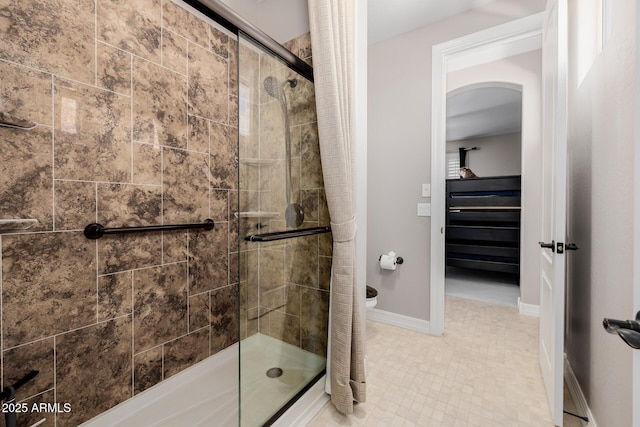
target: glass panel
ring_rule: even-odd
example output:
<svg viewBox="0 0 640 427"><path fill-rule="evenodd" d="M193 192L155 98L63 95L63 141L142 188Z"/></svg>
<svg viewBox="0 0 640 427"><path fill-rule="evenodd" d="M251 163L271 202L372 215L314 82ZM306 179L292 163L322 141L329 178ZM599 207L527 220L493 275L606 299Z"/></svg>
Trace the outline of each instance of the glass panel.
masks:
<svg viewBox="0 0 640 427"><path fill-rule="evenodd" d="M241 37L239 44L239 165L240 171L238 215L241 242L240 261L240 405L241 427L252 427L267 424L292 402L310 384L323 374L326 364L329 294L332 242L330 233L261 243L244 241L244 237L249 235L330 225L323 184L316 118L313 83L298 75L268 53Z"/></svg>

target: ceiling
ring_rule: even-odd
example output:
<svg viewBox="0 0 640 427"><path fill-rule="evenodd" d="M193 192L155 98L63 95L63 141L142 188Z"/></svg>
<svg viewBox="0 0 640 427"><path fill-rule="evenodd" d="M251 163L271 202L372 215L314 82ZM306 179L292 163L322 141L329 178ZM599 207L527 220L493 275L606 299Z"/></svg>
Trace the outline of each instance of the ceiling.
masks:
<svg viewBox="0 0 640 427"><path fill-rule="evenodd" d="M489 3L494 0L368 0L368 43L371 45L399 35L431 24L446 18Z"/></svg>
<svg viewBox="0 0 640 427"><path fill-rule="evenodd" d="M485 87L472 89L455 94L447 98L447 119L446 123L447 141L453 141L507 134L521 131L522 117L522 93L517 90L501 87Z"/></svg>

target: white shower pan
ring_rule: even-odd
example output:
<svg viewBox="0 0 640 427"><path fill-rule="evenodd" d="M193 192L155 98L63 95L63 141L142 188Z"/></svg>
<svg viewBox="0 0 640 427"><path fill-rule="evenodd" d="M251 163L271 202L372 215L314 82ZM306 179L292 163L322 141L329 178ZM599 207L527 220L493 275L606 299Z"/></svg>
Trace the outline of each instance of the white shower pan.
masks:
<svg viewBox="0 0 640 427"><path fill-rule="evenodd" d="M178 426L201 427L238 427L239 390L238 386L239 368L238 343L189 368L82 424L81 427L173 427ZM265 403L277 400L282 406L298 393L300 380L308 383L322 368L325 359L262 334L256 334L242 341L242 361L244 365L242 379L242 406L242 427L257 427L272 415L275 405ZM329 398L324 392L324 380L320 379L304 396L275 422L273 426L304 426ZM283 375L278 378L268 378L265 371L276 366L283 368Z"/></svg>

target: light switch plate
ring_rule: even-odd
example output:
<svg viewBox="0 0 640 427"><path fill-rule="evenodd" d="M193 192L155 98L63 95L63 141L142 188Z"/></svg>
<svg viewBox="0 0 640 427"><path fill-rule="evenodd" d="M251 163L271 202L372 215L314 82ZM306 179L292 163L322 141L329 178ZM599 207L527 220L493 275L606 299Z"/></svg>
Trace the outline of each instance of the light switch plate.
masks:
<svg viewBox="0 0 640 427"><path fill-rule="evenodd" d="M422 197L430 197L430 184L422 184Z"/></svg>
<svg viewBox="0 0 640 427"><path fill-rule="evenodd" d="M427 217L431 216L431 204L429 203L418 203L417 206L417 216L422 217Z"/></svg>

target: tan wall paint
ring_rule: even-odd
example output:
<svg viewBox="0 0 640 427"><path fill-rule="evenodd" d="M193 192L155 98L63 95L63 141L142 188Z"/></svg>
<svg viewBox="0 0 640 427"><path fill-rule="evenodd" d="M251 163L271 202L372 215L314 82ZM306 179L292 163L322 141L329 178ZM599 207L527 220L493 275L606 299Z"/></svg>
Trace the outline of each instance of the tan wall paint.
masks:
<svg viewBox="0 0 640 427"><path fill-rule="evenodd" d="M367 282L379 290L378 304L376 308L424 320L429 320L430 232L430 218L416 217L416 204L430 201L421 197L421 183L430 183L431 87L431 49L434 45L544 10L544 0L518 1L498 1L429 26L374 45L369 46L368 105L368 169ZM378 256L391 250L404 257L405 262L396 272L380 271L378 263Z"/></svg>
<svg viewBox="0 0 640 427"><path fill-rule="evenodd" d="M479 149L468 152L466 157L467 165L478 177L484 177L514 175L520 175L521 171L521 135L519 132L496 136L477 138L472 138L456 141L447 141L446 147L448 152L452 151L458 153L461 147L471 148L476 147Z"/></svg>
<svg viewBox="0 0 640 427"><path fill-rule="evenodd" d="M602 327L603 317L628 319L633 317L633 195L634 157L633 128L634 94L636 10L637 2L632 0L618 0L613 2L612 36L601 53L597 54L595 45L587 46L594 60L583 81L579 84L577 64L579 52L585 49L581 33L597 31L592 20L579 19L583 0L571 0L569 4L570 33L569 38L570 65L569 92L568 189L568 240L576 243L580 249L568 255L567 284L566 353L598 426L632 426L632 397L632 350L617 337L606 333Z"/></svg>

